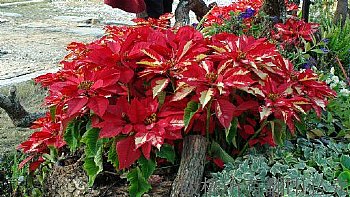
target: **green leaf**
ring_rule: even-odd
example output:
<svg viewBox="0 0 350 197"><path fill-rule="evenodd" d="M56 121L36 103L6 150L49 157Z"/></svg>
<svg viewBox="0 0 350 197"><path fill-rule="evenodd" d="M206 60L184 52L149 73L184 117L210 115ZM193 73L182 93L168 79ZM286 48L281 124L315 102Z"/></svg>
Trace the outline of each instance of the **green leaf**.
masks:
<svg viewBox="0 0 350 197"><path fill-rule="evenodd" d="M282 145L284 144L285 136L286 129L286 125L283 121L279 120L274 120L276 121L269 121L271 128L273 138L277 145Z"/></svg>
<svg viewBox="0 0 350 197"><path fill-rule="evenodd" d="M92 186L97 175L103 170L102 157L102 146L101 146L94 157L87 157L84 159L84 163L83 167L84 169L87 173L89 177L89 183L88 183L90 187Z"/></svg>
<svg viewBox="0 0 350 197"><path fill-rule="evenodd" d="M128 174L127 175L127 179L130 183L129 191L130 197L140 197L146 192L150 189L151 189L151 185L148 183L138 167L137 167L134 169L130 170Z"/></svg>
<svg viewBox="0 0 350 197"><path fill-rule="evenodd" d="M163 91L159 93L157 97L158 98L159 108L161 108L161 107L164 103L166 96L166 92Z"/></svg>
<svg viewBox="0 0 350 197"><path fill-rule="evenodd" d="M340 162L343 167L344 168L348 170L350 170L350 157L347 155L342 155L340 159Z"/></svg>
<svg viewBox="0 0 350 197"><path fill-rule="evenodd" d="M320 54L324 54L324 51L320 49L313 49L310 51Z"/></svg>
<svg viewBox="0 0 350 197"><path fill-rule="evenodd" d="M236 117L232 119L230 128L225 130L226 136L226 140L228 143L232 143L237 149L237 141L236 143L237 132L238 118Z"/></svg>
<svg viewBox="0 0 350 197"><path fill-rule="evenodd" d="M68 125L66 130L64 134L64 139L68 145L70 149L71 152L73 152L79 147L80 137L81 139L80 131L82 122L80 121L73 121Z"/></svg>
<svg viewBox="0 0 350 197"><path fill-rule="evenodd" d="M175 151L173 146L167 144L163 144L160 150L156 153L158 157L166 159L173 164L174 164L175 158Z"/></svg>
<svg viewBox="0 0 350 197"><path fill-rule="evenodd" d="M51 108L50 106L50 111L51 119L53 120L57 119L55 118L56 116L56 109L57 107L56 106L52 106Z"/></svg>
<svg viewBox="0 0 350 197"><path fill-rule="evenodd" d="M306 124L304 123L306 122L301 121L303 122L300 122L296 121L295 124L295 126L300 133L304 135L306 135L308 131L307 128Z"/></svg>
<svg viewBox="0 0 350 197"><path fill-rule="evenodd" d="M87 130L84 134L81 140L85 145L86 143L85 152L86 156L89 157L94 157L96 154L98 149L101 145L102 144L102 140L99 140L99 129L95 128L90 128L92 129Z"/></svg>
<svg viewBox="0 0 350 197"><path fill-rule="evenodd" d="M118 154L117 156L116 147L116 141L114 138L112 145L111 145L109 150L108 153L108 157L107 161L109 162L113 165L115 169L118 169L119 165Z"/></svg>
<svg viewBox="0 0 350 197"><path fill-rule="evenodd" d="M219 158L225 163L233 163L234 161L234 160L226 151L221 148L221 147L217 142L213 141L212 141L210 149L210 151L213 157L215 156Z"/></svg>
<svg viewBox="0 0 350 197"><path fill-rule="evenodd" d="M342 187L340 188L346 188L350 186L350 173L349 171L345 171L341 173L340 173L338 177L338 181L340 186Z"/></svg>
<svg viewBox="0 0 350 197"><path fill-rule="evenodd" d="M193 116L194 116L197 111L199 107L198 103L193 101L189 101L187 104L187 106L184 111L184 120L185 130L186 130Z"/></svg>
<svg viewBox="0 0 350 197"><path fill-rule="evenodd" d="M92 186L96 177L103 169L102 161L103 139L99 139L99 129L93 128L91 128L86 131L81 140L86 146L85 147L85 155L86 157L84 161L84 165L83 166L89 177L89 186Z"/></svg>
<svg viewBox="0 0 350 197"><path fill-rule="evenodd" d="M211 99L214 93L215 92L211 89L213 88L208 88L210 89L200 92L200 96L201 95L199 99L199 100L202 106L202 108L203 110L206 105Z"/></svg>
<svg viewBox="0 0 350 197"><path fill-rule="evenodd" d="M145 157L141 156L138 161L138 162L140 165L143 176L147 181L148 179L153 173L156 167L156 163L155 161L151 159L147 160Z"/></svg>

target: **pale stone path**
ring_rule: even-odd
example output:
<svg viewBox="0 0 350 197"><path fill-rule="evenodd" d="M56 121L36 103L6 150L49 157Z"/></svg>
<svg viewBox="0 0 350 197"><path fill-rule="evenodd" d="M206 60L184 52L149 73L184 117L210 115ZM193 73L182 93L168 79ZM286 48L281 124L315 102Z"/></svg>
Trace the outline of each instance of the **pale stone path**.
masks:
<svg viewBox="0 0 350 197"><path fill-rule="evenodd" d="M65 46L73 41L85 42L89 42L103 35L103 26L110 24L132 24L131 20L135 15L104 5L102 0L35 0L31 2L14 4L7 1L8 6L0 1L0 87L6 85L31 79L36 76L48 72L53 72L58 69L58 62L66 55ZM217 0L221 4L228 4L231 0ZM212 2L212 0L206 0L206 4ZM177 5L178 0L175 0L174 7ZM193 22L195 17L191 14Z"/></svg>

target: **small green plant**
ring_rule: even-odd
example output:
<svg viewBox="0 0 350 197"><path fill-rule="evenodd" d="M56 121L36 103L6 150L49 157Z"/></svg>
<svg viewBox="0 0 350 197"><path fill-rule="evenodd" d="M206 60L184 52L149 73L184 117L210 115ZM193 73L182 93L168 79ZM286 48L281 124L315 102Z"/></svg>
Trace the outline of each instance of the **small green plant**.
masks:
<svg viewBox="0 0 350 197"><path fill-rule="evenodd" d="M42 196L41 187L43 183L43 177L47 171L47 167L42 167L41 171L35 172L37 173L28 174L28 166L22 167L24 168L19 168L20 161L24 159L26 156L18 152L12 152L2 156L0 159L0 196L8 197L9 196L38 197Z"/></svg>
<svg viewBox="0 0 350 197"><path fill-rule="evenodd" d="M327 56L329 64L328 70L332 65L340 65L336 67L336 74L339 76L344 76L344 74L341 67L343 67L346 72L350 65L350 19L347 19L343 27L339 24L334 24L329 18L328 20L324 19L322 27L322 32L324 40L326 40L329 53L328 52Z"/></svg>
<svg viewBox="0 0 350 197"><path fill-rule="evenodd" d="M337 179L344 177L348 180L348 170L343 167L348 165L348 161L350 148L346 143L336 143L331 141L323 142L318 140L310 141L301 138L296 140L295 146L289 142L283 147L269 148L271 151L258 151L258 149L252 149L248 155L238 158L232 163L227 164L222 172L214 173L212 178L208 180L209 185L204 196L264 196L273 194L278 196L284 194L288 196L310 196L314 195L331 196L337 195L340 196L346 196L346 192L340 189L342 185Z"/></svg>

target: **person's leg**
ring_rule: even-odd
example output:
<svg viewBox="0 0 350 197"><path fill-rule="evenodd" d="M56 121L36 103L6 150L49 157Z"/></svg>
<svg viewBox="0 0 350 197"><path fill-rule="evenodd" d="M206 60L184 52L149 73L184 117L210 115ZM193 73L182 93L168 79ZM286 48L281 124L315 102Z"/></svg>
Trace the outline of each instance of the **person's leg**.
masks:
<svg viewBox="0 0 350 197"><path fill-rule="evenodd" d="M163 0L145 0L146 8L148 17L155 18L159 18L160 15L164 14Z"/></svg>
<svg viewBox="0 0 350 197"><path fill-rule="evenodd" d="M163 0L164 13L172 13L172 8L173 0Z"/></svg>

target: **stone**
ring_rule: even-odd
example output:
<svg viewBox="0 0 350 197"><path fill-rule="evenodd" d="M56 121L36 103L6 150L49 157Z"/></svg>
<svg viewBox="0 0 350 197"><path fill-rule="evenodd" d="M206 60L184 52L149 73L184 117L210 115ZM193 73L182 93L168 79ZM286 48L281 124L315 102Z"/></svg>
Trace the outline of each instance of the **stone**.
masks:
<svg viewBox="0 0 350 197"><path fill-rule="evenodd" d="M80 27L76 28L67 30L70 34L71 33L82 35L91 35L96 37L100 37L103 36L105 31L103 29L99 28L82 27Z"/></svg>
<svg viewBox="0 0 350 197"><path fill-rule="evenodd" d="M10 22L9 21L9 20L2 18L0 18L0 23Z"/></svg>
<svg viewBox="0 0 350 197"><path fill-rule="evenodd" d="M0 15L6 17L22 17L22 15L17 13L4 12L0 12Z"/></svg>
<svg viewBox="0 0 350 197"><path fill-rule="evenodd" d="M119 22L121 21L113 20L105 20L101 22L105 25L124 25L126 24Z"/></svg>

